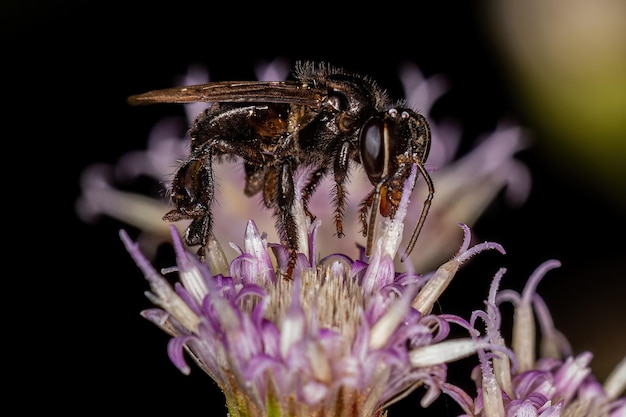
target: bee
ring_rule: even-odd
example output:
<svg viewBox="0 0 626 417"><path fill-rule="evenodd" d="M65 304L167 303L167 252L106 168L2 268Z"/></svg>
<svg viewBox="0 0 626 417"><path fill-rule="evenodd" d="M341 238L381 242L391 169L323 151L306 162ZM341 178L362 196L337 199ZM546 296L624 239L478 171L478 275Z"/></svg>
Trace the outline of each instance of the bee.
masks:
<svg viewBox="0 0 626 417"><path fill-rule="evenodd" d="M425 117L407 106L404 101L391 102L387 92L368 76L352 73L325 63L297 62L292 72L292 79L285 81L226 81L156 90L128 97L129 104L210 102L210 106L196 118L189 130L190 154L177 170L171 184L170 194L174 208L162 217L166 221L192 220L184 234L185 244L199 247L197 254L203 260L212 234L213 221L212 208L215 198L213 165L226 157L239 157L243 162L246 179L244 192L248 197L261 193L265 206L273 211L277 226L290 253L287 275L291 275L300 245L294 209L296 194L294 187L294 172L303 165L312 169L312 175L303 189L301 199L308 217L315 218L306 206L318 184L328 174L334 179L332 190L336 236L343 237L343 219L347 196L346 184L351 164L356 163L362 166L374 188L361 202L359 215L363 236L367 237L366 254L370 254L377 214L392 219L402 196L404 184L415 164L428 187L429 193L402 259L410 254L425 221L434 193L433 183L424 166L430 150L431 136L429 125Z"/></svg>

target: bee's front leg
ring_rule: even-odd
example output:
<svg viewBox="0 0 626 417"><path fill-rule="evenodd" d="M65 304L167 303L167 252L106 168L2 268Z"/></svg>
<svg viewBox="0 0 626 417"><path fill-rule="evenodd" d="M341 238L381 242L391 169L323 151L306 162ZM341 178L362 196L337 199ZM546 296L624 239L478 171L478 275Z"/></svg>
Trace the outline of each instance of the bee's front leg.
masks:
<svg viewBox="0 0 626 417"><path fill-rule="evenodd" d="M363 200L360 205L360 212L361 232L363 237L366 237L368 232L368 212L369 212L374 200L375 190L372 190Z"/></svg>

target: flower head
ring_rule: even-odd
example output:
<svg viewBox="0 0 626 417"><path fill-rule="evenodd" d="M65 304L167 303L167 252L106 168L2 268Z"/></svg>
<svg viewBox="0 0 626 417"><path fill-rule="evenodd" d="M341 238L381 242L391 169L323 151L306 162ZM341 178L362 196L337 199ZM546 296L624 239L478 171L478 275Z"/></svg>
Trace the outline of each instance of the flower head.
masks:
<svg viewBox="0 0 626 417"><path fill-rule="evenodd" d="M488 349L489 344L485 339L468 337L459 339L449 339L450 324L460 324L467 328L469 324L458 316L432 314L431 309L462 263L480 251L494 249L504 252L499 245L488 242L469 248L469 229L465 227L466 239L458 254L434 273L427 275L395 272L394 260L402 235L401 231L411 189L407 187L395 220L386 220L369 261L364 257L354 260L343 254L321 256L318 261L314 237L320 221L307 224L307 234L310 238L310 255L300 254L291 280L277 274L288 262L287 250L283 245L269 243L252 220L247 223L243 247L235 247L239 254L227 265L222 263L223 254L216 245L208 253L210 268L184 249L176 229L172 228L177 266L166 271L178 273L178 282L173 286L153 268L124 231L120 235L149 283L152 291L146 294L158 308L145 311L141 314L172 336L168 350L172 362L184 373L191 372L184 353L217 382L224 393L230 414L234 416L306 415L369 416L382 415L386 406L420 386L429 388L421 403L426 406L438 396L446 382L447 363L474 354L478 348Z"/></svg>

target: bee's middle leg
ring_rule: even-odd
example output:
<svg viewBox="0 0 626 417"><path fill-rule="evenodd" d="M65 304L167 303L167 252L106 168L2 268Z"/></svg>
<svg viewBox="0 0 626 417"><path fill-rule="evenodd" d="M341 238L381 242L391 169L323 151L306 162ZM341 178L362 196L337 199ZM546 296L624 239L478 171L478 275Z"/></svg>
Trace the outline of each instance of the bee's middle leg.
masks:
<svg viewBox="0 0 626 417"><path fill-rule="evenodd" d="M277 227L281 235L281 238L285 243L289 251L289 260L286 274L288 278L291 278L300 247L298 226L294 211L295 193L293 177L293 171L289 162L285 161L280 164L277 168L277 186L275 194L277 221Z"/></svg>

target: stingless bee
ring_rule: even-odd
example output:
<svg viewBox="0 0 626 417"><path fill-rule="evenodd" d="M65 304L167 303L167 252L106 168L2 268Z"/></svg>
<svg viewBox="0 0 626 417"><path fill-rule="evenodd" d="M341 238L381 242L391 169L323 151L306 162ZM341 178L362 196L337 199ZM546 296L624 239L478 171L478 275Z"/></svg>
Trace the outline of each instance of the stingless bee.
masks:
<svg viewBox="0 0 626 417"><path fill-rule="evenodd" d="M399 204L405 182L415 164L428 185L429 193L407 247L403 259L411 252L424 223L434 194L434 185L424 165L429 153L431 141L429 124L423 116L408 107L404 101L391 103L386 92L367 76L350 73L323 63L299 62L295 65L292 81L226 81L151 91L129 97L130 104L211 102L211 106L198 116L189 130L191 149L188 159L178 168L171 185L171 199L175 208L164 215L163 220L174 222L186 219L191 220L183 238L188 246L200 245L197 254L203 260L213 225L212 207L215 197L213 163L224 157L240 157L243 161L246 178L244 192L248 197L261 193L266 207L273 210L278 229L290 251L289 277L294 266L300 243L294 211L295 198L294 171L301 166L311 167L313 173L302 191L302 201L306 213L313 218L306 206L322 177L328 174L333 176L334 223L337 237L343 237L343 217L347 195L345 188L351 162L361 164L374 188L363 200L360 207L360 219L363 235L367 237L367 255L371 250L377 213L392 219Z"/></svg>

